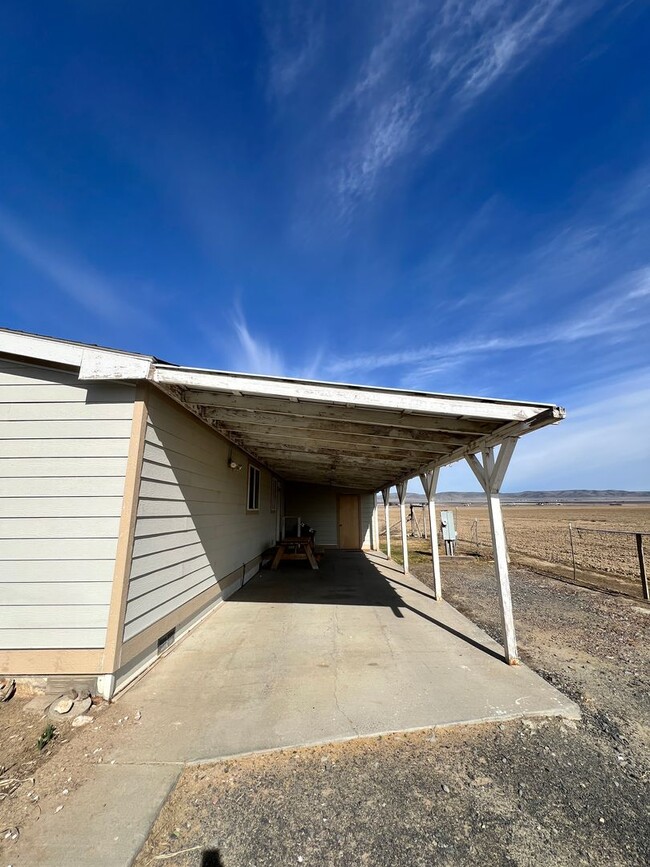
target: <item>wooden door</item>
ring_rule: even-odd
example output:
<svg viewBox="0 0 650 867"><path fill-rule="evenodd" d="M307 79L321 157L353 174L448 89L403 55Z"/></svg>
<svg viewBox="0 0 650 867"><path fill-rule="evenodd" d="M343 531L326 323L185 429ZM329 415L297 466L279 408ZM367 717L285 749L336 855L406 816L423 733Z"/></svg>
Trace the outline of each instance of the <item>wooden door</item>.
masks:
<svg viewBox="0 0 650 867"><path fill-rule="evenodd" d="M359 499L358 495L340 495L338 503L339 523L339 547L345 549L360 549L360 522Z"/></svg>

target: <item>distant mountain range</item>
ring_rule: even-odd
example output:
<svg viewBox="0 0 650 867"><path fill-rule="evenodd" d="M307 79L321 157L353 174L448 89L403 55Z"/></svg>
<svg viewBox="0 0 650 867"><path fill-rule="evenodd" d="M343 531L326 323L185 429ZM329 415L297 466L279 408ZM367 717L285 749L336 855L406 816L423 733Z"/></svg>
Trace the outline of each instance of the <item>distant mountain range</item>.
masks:
<svg viewBox="0 0 650 867"><path fill-rule="evenodd" d="M650 503L650 491L600 490L576 490L526 491L511 493L501 493L501 499L503 503L516 503L529 504L546 503ZM484 503L485 495L481 492L438 492L435 499L441 503ZM408 492L407 503L422 503L427 501L423 494ZM391 502L397 502L396 496L392 493Z"/></svg>

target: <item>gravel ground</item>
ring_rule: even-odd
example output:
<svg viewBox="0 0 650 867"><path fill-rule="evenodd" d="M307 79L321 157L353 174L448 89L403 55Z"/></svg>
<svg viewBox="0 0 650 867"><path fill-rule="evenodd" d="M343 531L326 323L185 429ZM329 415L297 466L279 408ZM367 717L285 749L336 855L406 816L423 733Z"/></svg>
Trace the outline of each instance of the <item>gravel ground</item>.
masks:
<svg viewBox="0 0 650 867"><path fill-rule="evenodd" d="M162 864L237 867L266 867L296 864L390 866L410 865L638 865L650 863L648 779L650 764L650 675L649 658L650 606L625 597L576 587L518 568L512 574L513 598L522 660L580 704L584 715L581 723L533 720L398 735L262 756L187 769L161 813L136 863L137 867ZM446 598L497 638L499 621L491 564L461 558L444 566L443 585ZM414 559L413 573L429 584L430 565Z"/></svg>

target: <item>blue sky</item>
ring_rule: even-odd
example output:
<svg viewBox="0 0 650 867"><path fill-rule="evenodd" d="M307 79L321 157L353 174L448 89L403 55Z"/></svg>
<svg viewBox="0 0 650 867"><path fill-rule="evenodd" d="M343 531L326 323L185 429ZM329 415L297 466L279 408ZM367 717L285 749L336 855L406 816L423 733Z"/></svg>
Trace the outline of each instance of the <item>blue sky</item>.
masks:
<svg viewBox="0 0 650 867"><path fill-rule="evenodd" d="M0 319L9 327L147 352L184 364L431 390L556 402L568 407L568 421L521 441L506 488L650 488L650 125L650 7L642 2L457 0L450 2L129 3L109 1L44 3L4 2L0 30ZM472 475L459 465L441 479L441 487L476 488Z"/></svg>

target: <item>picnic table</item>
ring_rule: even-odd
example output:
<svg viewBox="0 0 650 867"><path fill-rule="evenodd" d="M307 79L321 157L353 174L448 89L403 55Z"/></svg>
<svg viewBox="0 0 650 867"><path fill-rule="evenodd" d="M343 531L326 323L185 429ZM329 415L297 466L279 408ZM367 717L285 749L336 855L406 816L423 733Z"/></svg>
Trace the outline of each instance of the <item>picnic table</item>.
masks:
<svg viewBox="0 0 650 867"><path fill-rule="evenodd" d="M276 552L271 565L271 570L277 570L280 564L284 560L304 560L308 561L313 571L319 569L314 550L314 543L313 536L299 536L287 537L281 540L278 544Z"/></svg>

